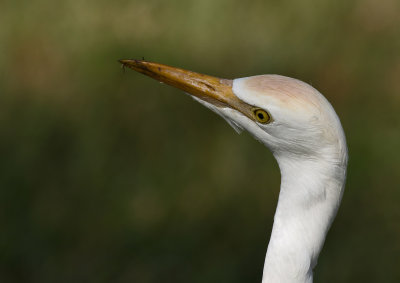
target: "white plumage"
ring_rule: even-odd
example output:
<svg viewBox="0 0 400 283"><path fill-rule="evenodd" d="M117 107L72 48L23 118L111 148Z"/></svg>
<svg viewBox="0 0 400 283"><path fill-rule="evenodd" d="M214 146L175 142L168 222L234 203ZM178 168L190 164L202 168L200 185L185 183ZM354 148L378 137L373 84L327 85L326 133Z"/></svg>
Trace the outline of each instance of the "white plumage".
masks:
<svg viewBox="0 0 400 283"><path fill-rule="evenodd" d="M313 271L329 228L335 216L342 197L346 175L347 159L347 148L344 133L339 120L331 104L315 89L309 85L296 79L275 75L263 75L237 79L230 81L207 76L159 64L136 60L120 60L123 65L189 92L198 101L227 120L236 130L245 129L271 150L279 165L281 173L281 187L273 227L264 265L263 283L309 283L313 281ZM260 108L271 119L261 122L255 115Z"/></svg>

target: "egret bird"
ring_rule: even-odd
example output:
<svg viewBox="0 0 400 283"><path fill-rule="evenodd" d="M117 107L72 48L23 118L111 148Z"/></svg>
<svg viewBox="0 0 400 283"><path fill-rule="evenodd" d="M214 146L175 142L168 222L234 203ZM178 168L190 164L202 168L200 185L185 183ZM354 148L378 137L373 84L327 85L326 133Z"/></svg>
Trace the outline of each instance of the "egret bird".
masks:
<svg viewBox="0 0 400 283"><path fill-rule="evenodd" d="M326 98L310 85L296 79L278 75L261 75L228 80L189 71L161 64L140 60L119 60L123 65L165 83L178 88L188 93L196 100L221 116L237 131L246 130L271 150L278 163L281 173L281 186L270 239L265 259L262 283L309 283L313 281L313 271L327 234L336 214L343 195L348 156L345 137L340 121L333 108Z"/></svg>

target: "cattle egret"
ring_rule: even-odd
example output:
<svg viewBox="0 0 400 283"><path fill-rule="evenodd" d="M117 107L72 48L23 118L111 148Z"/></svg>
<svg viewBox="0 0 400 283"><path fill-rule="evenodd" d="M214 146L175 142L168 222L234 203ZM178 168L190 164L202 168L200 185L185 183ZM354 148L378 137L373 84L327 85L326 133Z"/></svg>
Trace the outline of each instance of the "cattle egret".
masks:
<svg viewBox="0 0 400 283"><path fill-rule="evenodd" d="M265 259L262 283L309 283L313 281L313 268L315 267L327 233L336 214L343 195L348 156L345 136L338 117L330 103L316 89L299 80L279 75L261 75L230 80L218 78L143 60L119 60L123 65L165 83L178 88L188 93L196 100L221 116L237 131L244 129L271 150L278 163L281 173L281 187L270 239Z"/></svg>

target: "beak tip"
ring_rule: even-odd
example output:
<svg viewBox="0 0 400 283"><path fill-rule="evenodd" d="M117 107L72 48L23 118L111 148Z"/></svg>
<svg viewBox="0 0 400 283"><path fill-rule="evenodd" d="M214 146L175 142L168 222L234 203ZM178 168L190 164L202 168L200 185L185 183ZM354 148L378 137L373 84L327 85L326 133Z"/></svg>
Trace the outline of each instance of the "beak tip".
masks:
<svg viewBox="0 0 400 283"><path fill-rule="evenodd" d="M119 62L119 63L123 65L125 65L123 66L130 64L128 63L134 60L126 59L121 59L117 61Z"/></svg>
<svg viewBox="0 0 400 283"><path fill-rule="evenodd" d="M147 63L150 63L148 62L143 60L131 59L121 59L117 61L121 64L122 69L123 68L127 67L136 71L144 73L140 70L143 70L147 68Z"/></svg>
<svg viewBox="0 0 400 283"><path fill-rule="evenodd" d="M144 62L144 60L132 59L119 59L118 62L124 65L136 64L140 64L140 63Z"/></svg>

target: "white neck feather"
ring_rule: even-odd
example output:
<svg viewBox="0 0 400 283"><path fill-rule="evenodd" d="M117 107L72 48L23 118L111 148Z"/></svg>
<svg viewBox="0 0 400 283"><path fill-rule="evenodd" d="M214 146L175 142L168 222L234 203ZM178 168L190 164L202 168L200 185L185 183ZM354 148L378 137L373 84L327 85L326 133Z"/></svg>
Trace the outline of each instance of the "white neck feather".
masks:
<svg viewBox="0 0 400 283"><path fill-rule="evenodd" d="M281 188L271 236L264 265L263 283L311 283L313 279L313 271L325 239L326 234L335 216L341 200L346 176L347 151L345 147L335 152L334 158L314 159L304 159L282 156L278 153L274 154L281 170Z"/></svg>

